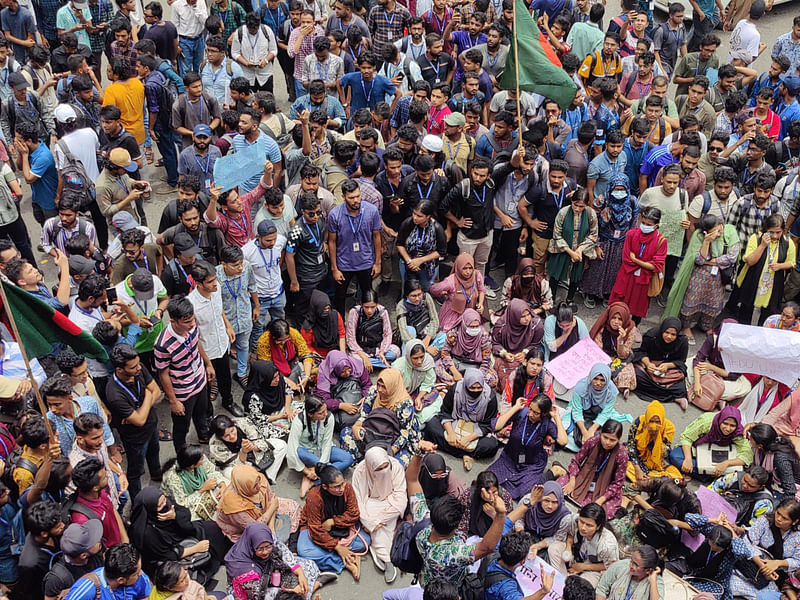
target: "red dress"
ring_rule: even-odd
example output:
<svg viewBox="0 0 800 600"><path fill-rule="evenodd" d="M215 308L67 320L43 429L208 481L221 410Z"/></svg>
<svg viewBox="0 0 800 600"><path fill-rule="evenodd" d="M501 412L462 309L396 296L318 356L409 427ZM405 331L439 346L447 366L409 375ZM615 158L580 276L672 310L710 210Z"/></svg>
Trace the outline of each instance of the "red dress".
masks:
<svg viewBox="0 0 800 600"><path fill-rule="evenodd" d="M643 318L647 313L650 301L647 292L651 277L653 272L640 267L631 259L630 255L633 251L639 260L655 264L656 273L663 273L667 249L667 241L657 230L648 234L642 233L641 229L637 227L628 231L623 247L622 264L608 304L615 302L624 302L629 308L632 316Z"/></svg>
<svg viewBox="0 0 800 600"><path fill-rule="evenodd" d="M338 344L336 348L329 348L331 349L317 347L315 344L314 334L312 330L306 330L305 328L301 328L300 333L305 340L310 351L318 354L324 358L332 350L339 349ZM341 315L338 315L338 333L339 339L344 339L346 333L344 324Z"/></svg>

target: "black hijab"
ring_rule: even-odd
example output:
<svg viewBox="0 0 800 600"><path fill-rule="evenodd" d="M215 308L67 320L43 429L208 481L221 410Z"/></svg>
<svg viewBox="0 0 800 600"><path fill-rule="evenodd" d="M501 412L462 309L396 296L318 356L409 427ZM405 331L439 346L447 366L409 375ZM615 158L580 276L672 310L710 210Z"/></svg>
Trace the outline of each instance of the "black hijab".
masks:
<svg viewBox="0 0 800 600"><path fill-rule="evenodd" d="M643 337L641 346L634 356L635 362L645 356L654 361L673 362L680 371L686 373L686 362L689 346L687 336L682 333L681 321L676 317L668 317L662 321L660 325L647 331ZM663 333L670 328L676 329L677 335L676 339L670 343L664 342Z"/></svg>
<svg viewBox="0 0 800 600"><path fill-rule="evenodd" d="M310 300L309 312L303 323L303 329L313 332L314 341L314 345L320 348L327 349L333 349L338 348L339 340L338 323L338 312L332 309L330 299L327 294L318 289L313 291ZM328 308L327 314L323 311Z"/></svg>
<svg viewBox="0 0 800 600"><path fill-rule="evenodd" d="M242 398L244 408L249 411L250 397L256 393L262 402L262 413L271 414L283 408L285 404L286 393L285 391L286 385L284 377L280 373L277 386L270 385L278 370L272 361L258 360L251 365L246 388Z"/></svg>
<svg viewBox="0 0 800 600"><path fill-rule="evenodd" d="M326 491L321 485L320 490L323 503L323 509L325 520L344 514L347 508L344 494L337 496Z"/></svg>
<svg viewBox="0 0 800 600"><path fill-rule="evenodd" d="M223 443L226 447L231 453L237 454L241 451L242 441L245 437L244 433L236 426L237 439L233 442L229 442L224 439L220 438Z"/></svg>
<svg viewBox="0 0 800 600"><path fill-rule="evenodd" d="M430 473L447 470L446 464L442 456L434 453L429 453L422 459L422 463L418 477L419 482L425 497L428 502L439 498L447 493L449 485L449 476L439 479L432 478Z"/></svg>
<svg viewBox="0 0 800 600"><path fill-rule="evenodd" d="M182 552L180 544L186 537L192 537L198 535L192 523L189 510L179 505L175 504L168 498L163 512L167 512L171 508L175 509L176 519L159 521L158 499L165 494L158 487L150 486L142 489L134 501L131 516L130 537L131 541L143 555L143 562L151 564L166 560L177 560Z"/></svg>

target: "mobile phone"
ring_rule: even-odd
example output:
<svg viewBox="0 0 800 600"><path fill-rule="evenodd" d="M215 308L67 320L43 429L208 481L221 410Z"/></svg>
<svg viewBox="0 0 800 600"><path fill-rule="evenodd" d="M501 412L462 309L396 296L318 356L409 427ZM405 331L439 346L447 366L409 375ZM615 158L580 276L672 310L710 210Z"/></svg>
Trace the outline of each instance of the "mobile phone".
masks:
<svg viewBox="0 0 800 600"><path fill-rule="evenodd" d="M107 299L108 303L111 304L117 300L118 298L117 292L116 288L112 287L106 289Z"/></svg>
<svg viewBox="0 0 800 600"><path fill-rule="evenodd" d="M403 73L402 71L398 73L397 76L399 79L403 80L405 76L404 71Z"/></svg>
<svg viewBox="0 0 800 600"><path fill-rule="evenodd" d="M161 322L161 318L156 316L154 314L146 317L149 322L153 325L155 325L160 322Z"/></svg>

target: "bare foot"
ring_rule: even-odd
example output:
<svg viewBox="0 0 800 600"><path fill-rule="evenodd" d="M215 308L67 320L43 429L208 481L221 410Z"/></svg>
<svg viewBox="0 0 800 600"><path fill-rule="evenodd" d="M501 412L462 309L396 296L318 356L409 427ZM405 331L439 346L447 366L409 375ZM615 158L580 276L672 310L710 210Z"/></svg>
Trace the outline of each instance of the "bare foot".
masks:
<svg viewBox="0 0 800 600"><path fill-rule="evenodd" d="M312 600L322 600L322 598L321 594L318 593L314 595Z"/></svg>
<svg viewBox="0 0 800 600"><path fill-rule="evenodd" d="M359 581L360 577L361 557L357 556L353 562L348 563L345 567L353 576L355 581Z"/></svg>
<svg viewBox="0 0 800 600"><path fill-rule="evenodd" d="M474 462L473 458L469 456L464 456L463 459L463 467L465 471L469 471L473 468Z"/></svg>
<svg viewBox="0 0 800 600"><path fill-rule="evenodd" d="M550 469L553 475L556 479L567 473L567 472L564 468L559 465L553 465Z"/></svg>
<svg viewBox="0 0 800 600"><path fill-rule="evenodd" d="M305 499L306 496L309 490L314 486L314 482L309 478L304 476L301 483L300 494L300 499Z"/></svg>

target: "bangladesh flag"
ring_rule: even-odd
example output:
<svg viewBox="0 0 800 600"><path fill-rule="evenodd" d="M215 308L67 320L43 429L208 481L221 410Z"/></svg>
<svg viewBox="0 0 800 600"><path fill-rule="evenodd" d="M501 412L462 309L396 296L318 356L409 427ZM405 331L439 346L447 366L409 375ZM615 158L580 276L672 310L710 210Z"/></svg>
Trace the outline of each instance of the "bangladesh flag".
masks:
<svg viewBox="0 0 800 600"><path fill-rule="evenodd" d="M526 6L523 0L514 0L515 15L513 36L505 68L498 83L501 89L512 90L517 88L515 45L519 55L519 89L525 91L539 94L556 102L563 110L573 101L577 90L577 85L563 69L556 53L548 42L545 34L541 32Z"/></svg>
<svg viewBox="0 0 800 600"><path fill-rule="evenodd" d="M25 350L29 358L38 358L52 353L54 343L59 342L70 346L78 354L103 360L108 358L106 351L96 339L84 331L66 316L31 294L3 280L2 284L8 303L5 308L14 317L20 337L18 341Z"/></svg>

